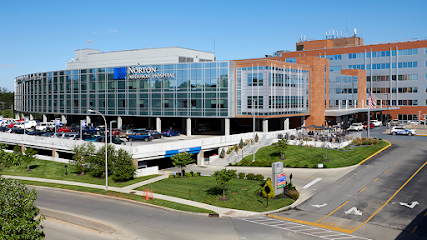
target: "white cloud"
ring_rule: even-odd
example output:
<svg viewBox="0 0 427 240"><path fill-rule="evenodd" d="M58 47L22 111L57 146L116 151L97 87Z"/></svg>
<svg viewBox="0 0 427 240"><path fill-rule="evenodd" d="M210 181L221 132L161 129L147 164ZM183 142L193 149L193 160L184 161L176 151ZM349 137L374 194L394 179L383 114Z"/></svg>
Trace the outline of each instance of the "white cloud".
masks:
<svg viewBox="0 0 427 240"><path fill-rule="evenodd" d="M16 66L16 64L0 64L0 69L6 69L15 68Z"/></svg>
<svg viewBox="0 0 427 240"><path fill-rule="evenodd" d="M116 29L108 29L106 30L100 30L96 32L93 32L93 34L97 34L106 35L114 33L120 31Z"/></svg>

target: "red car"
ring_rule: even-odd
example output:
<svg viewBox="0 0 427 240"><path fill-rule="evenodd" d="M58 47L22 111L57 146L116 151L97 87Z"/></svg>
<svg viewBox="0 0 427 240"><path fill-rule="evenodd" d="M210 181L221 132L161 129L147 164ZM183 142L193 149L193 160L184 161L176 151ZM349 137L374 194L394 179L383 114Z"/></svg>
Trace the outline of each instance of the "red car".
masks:
<svg viewBox="0 0 427 240"><path fill-rule="evenodd" d="M367 122L366 122L364 123L363 124L363 129L365 129L366 131L367 127ZM370 123L370 129L374 128L375 127L373 123L371 121Z"/></svg>
<svg viewBox="0 0 427 240"><path fill-rule="evenodd" d="M122 130L118 128L114 128L116 129L112 129L112 134L113 136L117 135L121 135L119 134L122 133Z"/></svg>
<svg viewBox="0 0 427 240"><path fill-rule="evenodd" d="M70 132L71 131L71 127L65 126L60 127L62 128L57 129L57 132Z"/></svg>

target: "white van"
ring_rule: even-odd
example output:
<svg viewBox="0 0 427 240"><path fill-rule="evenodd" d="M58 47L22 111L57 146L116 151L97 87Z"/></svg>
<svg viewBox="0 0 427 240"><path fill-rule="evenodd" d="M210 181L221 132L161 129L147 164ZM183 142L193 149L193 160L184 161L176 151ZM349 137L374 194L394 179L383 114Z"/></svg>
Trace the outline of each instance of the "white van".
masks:
<svg viewBox="0 0 427 240"><path fill-rule="evenodd" d="M27 129L33 128L37 126L37 121L33 120L31 120L27 123L26 123L23 121L19 122L14 125L14 128Z"/></svg>
<svg viewBox="0 0 427 240"><path fill-rule="evenodd" d="M51 127L49 126L54 126L54 123L50 122L40 122L40 124L39 122L35 128L35 130L40 131L45 131L49 129Z"/></svg>

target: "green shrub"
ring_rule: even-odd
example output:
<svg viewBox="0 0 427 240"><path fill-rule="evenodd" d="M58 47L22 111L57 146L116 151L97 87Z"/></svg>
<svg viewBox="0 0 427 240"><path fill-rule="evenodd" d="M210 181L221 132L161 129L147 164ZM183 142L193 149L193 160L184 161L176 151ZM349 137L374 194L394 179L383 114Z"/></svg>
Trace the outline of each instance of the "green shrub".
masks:
<svg viewBox="0 0 427 240"><path fill-rule="evenodd" d="M191 173L185 173L185 176L188 177L192 177Z"/></svg>
<svg viewBox="0 0 427 240"><path fill-rule="evenodd" d="M169 178L174 178L174 175L169 175L168 179Z"/></svg>
<svg viewBox="0 0 427 240"><path fill-rule="evenodd" d="M286 167L291 168L291 164L287 164Z"/></svg>
<svg viewBox="0 0 427 240"><path fill-rule="evenodd" d="M262 192L261 190L261 195L266 198L268 197L269 198L274 198L275 196L274 189L270 178L269 177L263 187ZM268 186L270 188L270 192L267 194L265 191L266 186Z"/></svg>
<svg viewBox="0 0 427 240"><path fill-rule="evenodd" d="M191 176L194 176L194 172L192 171L190 171Z"/></svg>
<svg viewBox="0 0 427 240"><path fill-rule="evenodd" d="M308 164L306 164L305 163L304 168L308 168Z"/></svg>
<svg viewBox="0 0 427 240"><path fill-rule="evenodd" d="M256 180L261 181L265 180L264 179L264 176L262 174L258 174L255 176Z"/></svg>
<svg viewBox="0 0 427 240"><path fill-rule="evenodd" d="M201 172L197 172L197 174L196 172L197 176L201 176Z"/></svg>
<svg viewBox="0 0 427 240"><path fill-rule="evenodd" d="M239 143L239 147L241 150L244 146L244 143L242 137Z"/></svg>
<svg viewBox="0 0 427 240"><path fill-rule="evenodd" d="M294 164L296 165L293 167L298 168L300 167L299 164Z"/></svg>
<svg viewBox="0 0 427 240"><path fill-rule="evenodd" d="M299 196L299 192L296 190L289 190L287 194L289 197L295 200L297 200Z"/></svg>
<svg viewBox="0 0 427 240"><path fill-rule="evenodd" d="M224 158L225 156L225 151L226 150L222 149L220 154L220 158Z"/></svg>
<svg viewBox="0 0 427 240"><path fill-rule="evenodd" d="M251 173L248 173L246 176L247 179L250 180L255 180L255 174Z"/></svg>
<svg viewBox="0 0 427 240"><path fill-rule="evenodd" d="M22 154L21 150L21 146L17 145L15 145L13 149L13 152L16 154Z"/></svg>
<svg viewBox="0 0 427 240"><path fill-rule="evenodd" d="M295 190L296 189L294 185L291 183L289 183L285 186L289 189L287 190Z"/></svg>
<svg viewBox="0 0 427 240"><path fill-rule="evenodd" d="M258 142L259 140L258 134L256 134L255 137L255 142Z"/></svg>
<svg viewBox="0 0 427 240"><path fill-rule="evenodd" d="M244 179L244 178L246 174L242 172L238 173L238 175L240 179Z"/></svg>

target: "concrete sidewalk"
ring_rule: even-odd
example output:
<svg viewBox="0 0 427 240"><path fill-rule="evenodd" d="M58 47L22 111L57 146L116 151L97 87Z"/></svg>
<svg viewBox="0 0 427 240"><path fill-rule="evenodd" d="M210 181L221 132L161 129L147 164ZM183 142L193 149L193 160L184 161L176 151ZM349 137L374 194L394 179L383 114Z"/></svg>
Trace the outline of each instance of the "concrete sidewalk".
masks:
<svg viewBox="0 0 427 240"><path fill-rule="evenodd" d="M284 172L289 176L291 172L293 175L292 183L296 186L300 193L300 198L291 205L281 209L267 212L255 212L233 209L219 207L207 204L179 198L155 193L153 193L153 197L155 198L192 206L213 211L224 217L246 217L256 215L261 215L284 210L298 205L315 194L321 189L334 182L346 174L352 171L360 165L351 166L351 167L327 169L293 168L284 168ZM136 188L159 181L168 177L170 172L178 169L171 168L166 171L160 171L163 175L124 187L108 187L109 190L117 192L133 194L144 196L146 194L142 191L133 190ZM31 177L3 175L3 177L16 179L59 184L78 186L99 189L105 189L105 185L99 185L80 182ZM271 168L255 167L239 167L233 166L227 168L236 169L240 172L261 174L265 177L271 177ZM217 166L187 166L185 170L192 170L195 172L202 172L202 175L210 176L214 172L225 167ZM304 187L316 180L316 189Z"/></svg>

